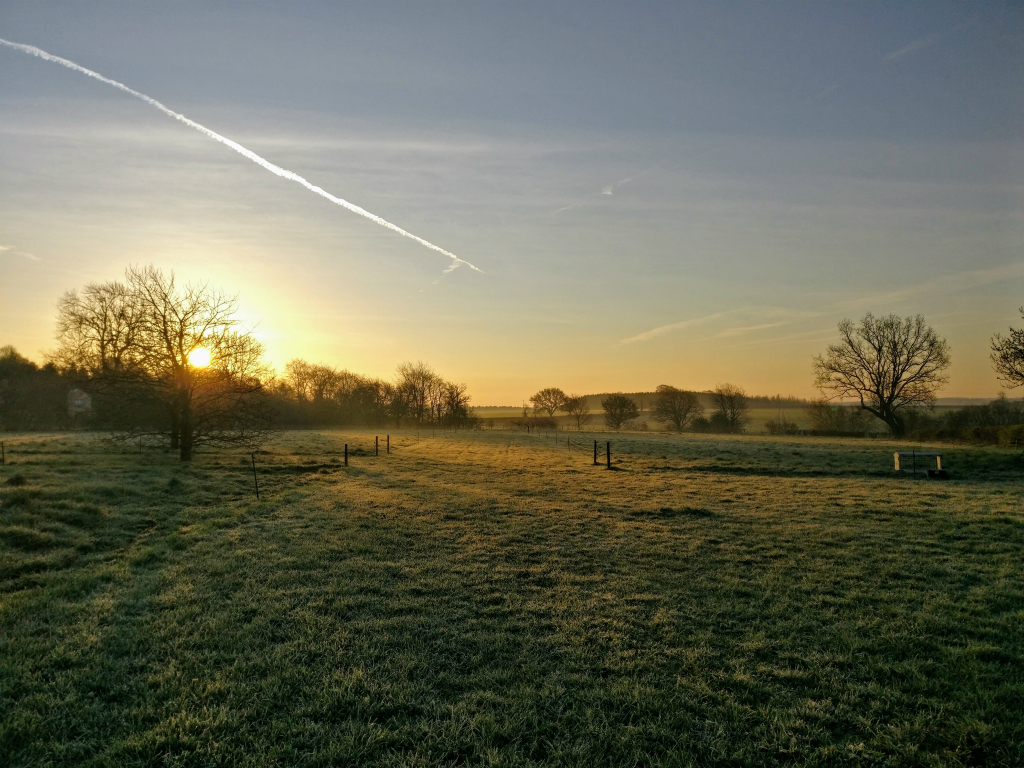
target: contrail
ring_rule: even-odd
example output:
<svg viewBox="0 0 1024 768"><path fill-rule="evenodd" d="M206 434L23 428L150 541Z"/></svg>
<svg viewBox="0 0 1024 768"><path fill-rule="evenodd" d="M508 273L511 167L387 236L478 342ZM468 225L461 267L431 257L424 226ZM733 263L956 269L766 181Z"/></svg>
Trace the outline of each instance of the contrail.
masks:
<svg viewBox="0 0 1024 768"><path fill-rule="evenodd" d="M91 77L125 92L147 103L184 124L225 145L276 175L296 182L311 191L346 209L452 259L453 263L446 271L447 273L463 264L479 272L483 271L448 251L415 235L360 207L333 195L294 172L279 167L239 144L172 110L160 102L121 83L103 76L74 62L48 53L36 47L0 39L1 44L47 61L56 63Z"/></svg>

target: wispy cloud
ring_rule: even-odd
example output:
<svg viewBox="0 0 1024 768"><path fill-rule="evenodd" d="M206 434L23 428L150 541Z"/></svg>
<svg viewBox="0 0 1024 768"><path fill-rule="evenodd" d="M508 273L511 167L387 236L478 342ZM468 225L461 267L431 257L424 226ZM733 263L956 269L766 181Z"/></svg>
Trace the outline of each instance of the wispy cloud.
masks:
<svg viewBox="0 0 1024 768"><path fill-rule="evenodd" d="M698 326L729 315L734 313L738 310L730 310L699 317L660 326L620 341L619 346L637 342L647 341L658 336L674 331L689 327Z"/></svg>
<svg viewBox="0 0 1024 768"><path fill-rule="evenodd" d="M587 204L586 202L577 202L562 207L557 209L551 215L555 215L562 212L576 208L581 207Z"/></svg>
<svg viewBox="0 0 1024 768"><path fill-rule="evenodd" d="M610 196L614 194L614 190L621 186L631 182L649 173L651 169L647 169L640 173L632 176L606 185L602 187L599 194L602 196ZM565 211L585 206L591 204L593 200L585 200L575 202L552 211L552 215L556 215ZM596 193L590 197L598 197Z"/></svg>
<svg viewBox="0 0 1024 768"><path fill-rule="evenodd" d="M946 36L945 34L933 34L916 40L886 55L882 56L882 61L888 62L897 60L931 46L943 40Z"/></svg>
<svg viewBox="0 0 1024 768"><path fill-rule="evenodd" d="M835 302L832 306L838 309L852 309L863 306L885 306L907 301L918 296L936 294L948 294L982 287L1012 280L1024 279L1024 261L988 268L946 274L915 284L893 290L870 294L851 299Z"/></svg>
<svg viewBox="0 0 1024 768"><path fill-rule="evenodd" d="M12 246L0 245L0 254L10 252L11 255L16 255L37 262L42 260L39 257L31 253L20 250Z"/></svg>
<svg viewBox="0 0 1024 768"><path fill-rule="evenodd" d="M649 173L649 169L640 173L605 186L601 189L601 194L606 195L612 195L615 189Z"/></svg>
<svg viewBox="0 0 1024 768"><path fill-rule="evenodd" d="M833 83L820 91L816 94L814 98L819 99L823 98L829 95L840 88L840 83Z"/></svg>
<svg viewBox="0 0 1024 768"><path fill-rule="evenodd" d="M749 326L741 326L724 329L715 336L718 338L723 338L734 337L761 330L778 327L791 324L794 320L785 320L783 321L760 324Z"/></svg>
<svg viewBox="0 0 1024 768"><path fill-rule="evenodd" d="M765 319L771 322L739 325L724 328L714 334L714 338L727 338L740 336L762 330L788 325L800 320L822 316L821 312L771 306L753 305L724 311L660 326L620 341L616 346L646 341L668 333L687 328L703 325L729 317L736 317L740 320Z"/></svg>

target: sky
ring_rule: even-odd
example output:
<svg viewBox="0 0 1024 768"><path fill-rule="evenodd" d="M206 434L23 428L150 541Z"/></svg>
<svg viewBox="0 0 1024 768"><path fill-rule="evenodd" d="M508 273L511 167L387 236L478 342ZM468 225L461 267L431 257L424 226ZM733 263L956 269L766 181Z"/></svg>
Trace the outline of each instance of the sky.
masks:
<svg viewBox="0 0 1024 768"><path fill-rule="evenodd" d="M446 378L466 383L477 405L519 404L543 386L581 393L653 390L659 383L700 390L731 381L753 394L814 395L812 358L838 339L837 323L866 314L922 315L950 344L953 362L942 397L989 397L1001 390L987 356L991 336L1024 321L1024 7L1015 3L760 3L442 2L292 3L2 2L0 37L63 57L134 89L325 189L474 264L449 271L451 259L319 197L121 91L66 68L0 45L0 341L39 361L54 344L55 303L65 290L121 277L130 264L146 264L238 294L240 320L260 338L278 371L295 356L388 379L402 360L425 360Z"/></svg>

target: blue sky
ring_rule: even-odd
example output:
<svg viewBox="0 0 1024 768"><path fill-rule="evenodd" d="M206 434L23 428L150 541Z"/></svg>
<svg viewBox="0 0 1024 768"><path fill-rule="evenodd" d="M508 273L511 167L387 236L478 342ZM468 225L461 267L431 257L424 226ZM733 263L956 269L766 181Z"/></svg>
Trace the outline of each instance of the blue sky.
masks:
<svg viewBox="0 0 1024 768"><path fill-rule="evenodd" d="M245 320L254 325L278 368L295 355L385 377L406 358L427 360L447 377L467 382L479 404L517 403L544 385L579 391L651 389L662 382L703 389L728 380L757 393L813 394L810 358L834 339L837 321L866 313L923 314L951 343L954 363L946 395L989 396L999 389L986 354L991 334L1022 322L1016 308L1024 303L1024 77L1024 12L1015 4L787 4L489 3L230 3L3 3L0 38L36 46L123 82L290 170L483 268L443 274L449 260L323 200L107 85L8 48L0 53L0 339L37 358L52 342L54 303L64 289L118 277L129 263L149 263L238 292Z"/></svg>

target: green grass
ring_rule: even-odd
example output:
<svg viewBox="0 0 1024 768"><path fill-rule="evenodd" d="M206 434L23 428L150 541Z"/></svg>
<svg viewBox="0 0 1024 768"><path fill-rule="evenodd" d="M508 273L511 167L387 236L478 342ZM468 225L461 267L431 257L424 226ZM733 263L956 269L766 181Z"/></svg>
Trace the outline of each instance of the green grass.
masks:
<svg viewBox="0 0 1024 768"><path fill-rule="evenodd" d="M1024 764L1024 495L1013 451L942 447L953 480L943 483L892 474L893 443L799 438L612 435L616 471L592 466L590 450L569 451L552 437L496 432L419 439L408 433L392 437L393 455L372 457L372 434L286 433L257 457L263 499L254 499L248 454L201 454L190 467L155 449L122 451L82 436L6 436L8 465L0 468L0 754L5 765L829 765L1016 766ZM349 468L340 463L345 441L353 454Z"/></svg>

